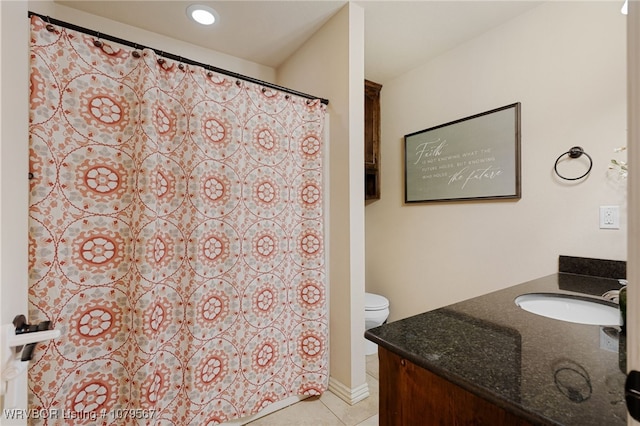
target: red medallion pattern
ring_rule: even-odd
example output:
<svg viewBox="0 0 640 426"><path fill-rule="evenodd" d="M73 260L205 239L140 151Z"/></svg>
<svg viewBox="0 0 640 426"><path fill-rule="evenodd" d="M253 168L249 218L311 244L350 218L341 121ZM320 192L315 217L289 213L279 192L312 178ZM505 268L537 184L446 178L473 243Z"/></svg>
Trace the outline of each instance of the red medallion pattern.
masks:
<svg viewBox="0 0 640 426"><path fill-rule="evenodd" d="M56 27L51 32L39 17L31 17L30 134L30 227L29 238L30 320L49 320L63 333L60 339L37 347L29 373L30 409L62 409L74 414L74 425L135 425L140 419L99 415L117 410L143 409L154 415L143 424L170 425L213 425L253 414L291 395L320 395L328 385L328 329L324 237L323 129L325 105L204 69L158 58L152 50L136 51L103 41L98 47L91 36ZM31 419L29 424L49 424L47 419Z"/></svg>

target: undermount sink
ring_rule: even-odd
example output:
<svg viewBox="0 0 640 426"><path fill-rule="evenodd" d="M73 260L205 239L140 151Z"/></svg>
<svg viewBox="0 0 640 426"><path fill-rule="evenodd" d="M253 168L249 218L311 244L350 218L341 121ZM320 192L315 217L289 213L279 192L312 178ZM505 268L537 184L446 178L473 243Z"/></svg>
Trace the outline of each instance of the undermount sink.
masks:
<svg viewBox="0 0 640 426"><path fill-rule="evenodd" d="M618 305L612 302L590 298L565 294L551 293L530 293L517 296L514 303L521 308L529 312L546 317L564 321L582 324L609 326L617 326L621 325L621 317Z"/></svg>

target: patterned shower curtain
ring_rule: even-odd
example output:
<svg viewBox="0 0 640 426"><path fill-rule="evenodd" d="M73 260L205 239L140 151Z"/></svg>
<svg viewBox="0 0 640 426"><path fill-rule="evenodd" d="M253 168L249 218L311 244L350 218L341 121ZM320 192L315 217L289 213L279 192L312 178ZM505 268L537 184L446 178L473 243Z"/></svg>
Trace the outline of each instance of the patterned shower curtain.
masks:
<svg viewBox="0 0 640 426"><path fill-rule="evenodd" d="M47 424L118 424L206 425L254 414L274 402L295 395L318 395L326 389L328 378L328 320L326 307L323 192L323 129L325 104L159 57L151 50L136 50L105 42L72 30L51 26L34 15L31 19L30 118L30 170L29 297L31 322L48 319L63 333L60 339L37 347L29 372L30 409L52 409L57 417L33 422Z"/></svg>

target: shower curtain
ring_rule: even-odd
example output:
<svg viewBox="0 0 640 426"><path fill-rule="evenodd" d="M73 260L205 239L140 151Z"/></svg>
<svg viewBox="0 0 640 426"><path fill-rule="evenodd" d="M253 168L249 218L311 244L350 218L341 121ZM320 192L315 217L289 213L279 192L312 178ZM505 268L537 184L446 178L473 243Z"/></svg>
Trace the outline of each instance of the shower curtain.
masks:
<svg viewBox="0 0 640 426"><path fill-rule="evenodd" d="M118 424L207 425L255 414L272 403L294 395L318 395L326 389L328 380L328 320L326 307L323 191L323 129L325 104L157 56L152 49L136 50L105 42L79 32L49 25L32 15L30 83L30 150L29 315L31 322L48 319L63 333L60 339L37 347L29 372L30 408L52 410L55 417L31 422L47 424Z"/></svg>

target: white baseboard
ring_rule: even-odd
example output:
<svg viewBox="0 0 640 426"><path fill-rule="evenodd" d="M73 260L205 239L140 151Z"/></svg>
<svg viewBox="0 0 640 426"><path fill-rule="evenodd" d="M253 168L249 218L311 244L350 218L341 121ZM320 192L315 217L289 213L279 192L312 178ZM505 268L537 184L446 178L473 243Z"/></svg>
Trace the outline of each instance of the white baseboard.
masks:
<svg viewBox="0 0 640 426"><path fill-rule="evenodd" d="M369 396L369 388L367 382L355 388L350 388L345 385L332 377L330 377L329 380L328 390L350 405L353 405L365 399Z"/></svg>

